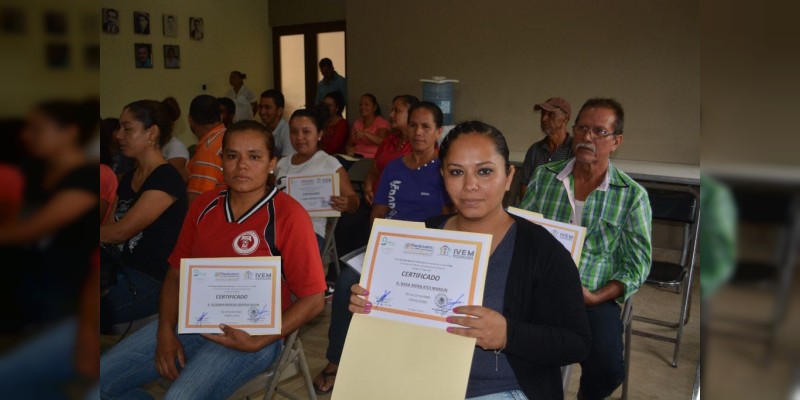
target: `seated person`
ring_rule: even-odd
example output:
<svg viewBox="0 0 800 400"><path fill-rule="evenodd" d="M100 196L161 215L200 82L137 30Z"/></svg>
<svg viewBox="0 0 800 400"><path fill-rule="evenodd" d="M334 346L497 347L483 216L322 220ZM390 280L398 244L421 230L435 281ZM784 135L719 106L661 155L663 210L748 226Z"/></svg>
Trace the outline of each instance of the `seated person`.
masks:
<svg viewBox="0 0 800 400"><path fill-rule="evenodd" d="M501 201L511 185L514 169L509 160L509 151L504 137L496 128L478 121L468 121L455 126L443 141L439 155L446 190L458 210L457 214L434 217L425 222L428 228L489 234L493 236L482 306L460 306L453 309L454 313L465 315L448 317L448 322L464 327L447 327L449 333L477 339L472 361L466 394L467 398L493 395L498 398L563 399L560 366L581 361L588 353L591 337L577 271L568 251L543 227L507 213ZM372 304L363 287L352 285L351 312L370 313Z"/></svg>
<svg viewBox="0 0 800 400"><path fill-rule="evenodd" d="M330 155L341 154L345 153L345 146L348 140L349 130L349 124L343 116L343 112L345 105L345 100L340 91L335 91L324 96L321 104L327 108L329 116L324 129L324 133L320 142L320 146L324 151Z"/></svg>
<svg viewBox="0 0 800 400"><path fill-rule="evenodd" d="M409 135L412 151L404 156L389 163L384 169L379 188L376 194L370 220L377 218L383 218L422 222L431 217L449 212L451 202L444 188L436 143L442 131L443 114L439 107L429 102L421 102L411 107L408 119ZM329 362L315 379L314 384L318 394L328 393L332 390L352 314L347 310L350 288L354 284L358 283L361 277L353 268L345 267L337 278L333 294L331 321L329 329L329 343L326 355Z"/></svg>
<svg viewBox="0 0 800 400"><path fill-rule="evenodd" d="M183 179L174 166L164 159L161 147L170 141L173 126L174 114L167 103L150 100L139 100L125 106L120 116L121 129L115 134L124 155L135 160L135 169L121 178L117 191L117 204L113 220L100 226L100 243L119 245L122 268L117 274L116 285L110 289L101 302L102 331L111 333L115 325L147 317L158 312L159 295L165 275L168 269L167 258L175 244L187 209L187 197Z"/></svg>
<svg viewBox="0 0 800 400"><path fill-rule="evenodd" d="M350 138L346 147L346 153L351 156L366 158L374 158L376 152L379 146L389 132L390 125L388 121L382 117L380 107L374 95L368 93L361 96L358 109L359 116L354 123Z"/></svg>
<svg viewBox="0 0 800 400"><path fill-rule="evenodd" d="M187 168L187 164L190 157L188 150L185 144L175 136L171 134L171 137L167 143L162 146L162 154L167 162L173 165L181 175L185 183L188 179L189 172ZM174 123L179 118L181 113L179 105L174 97L168 97L162 102L167 106L166 110L169 112L169 116Z"/></svg>
<svg viewBox="0 0 800 400"><path fill-rule="evenodd" d="M162 376L174 382L167 391L166 398L196 399L225 399L242 385L274 363L282 347L282 338L299 328L323 309L325 285L319 253L315 251L313 230L307 212L292 198L274 188L268 181L268 175L275 165L273 138L262 124L251 120L234 123L223 138L223 174L227 187L202 194L192 204L184 223L179 240L169 258L170 263L161 296L159 319L135 332L107 351L100 359L102 398L113 398L145 394L141 386ZM239 257L234 244L251 231L259 232L256 250L248 256L269 256L281 254L282 260L281 301L282 309L282 333L278 335L251 336L244 331L221 324L221 334L176 334L178 313L179 269L181 259L195 257ZM270 234L264 234L269 226Z"/></svg>
<svg viewBox="0 0 800 400"><path fill-rule="evenodd" d="M277 179L277 186L280 191L286 189L286 175L305 175L337 173L339 175L340 195L331 197L330 201L333 209L345 213L353 213L358 209L360 200L353 188L347 173L336 158L319 149L318 145L323 132L324 124L327 119L326 110L323 106L314 111L310 109L298 109L291 116L289 122L291 143L295 153L279 160L275 172ZM324 242L327 222L327 217L313 217L312 221L321 252Z"/></svg>

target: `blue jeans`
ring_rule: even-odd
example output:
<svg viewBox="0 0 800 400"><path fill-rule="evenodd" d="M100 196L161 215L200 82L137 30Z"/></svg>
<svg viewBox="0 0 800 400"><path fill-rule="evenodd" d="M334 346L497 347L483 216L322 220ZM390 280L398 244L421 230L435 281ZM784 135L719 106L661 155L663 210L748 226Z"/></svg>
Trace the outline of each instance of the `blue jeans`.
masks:
<svg viewBox="0 0 800 400"><path fill-rule="evenodd" d="M351 267L344 265L341 270L335 282L334 291L331 307L331 318L328 335L329 343L326 356L329 362L338 365L341 359L343 348L350 322L352 318L352 314L348 309L351 292L351 286L359 282L361 275Z"/></svg>
<svg viewBox="0 0 800 400"><path fill-rule="evenodd" d="M527 396L520 390L511 390L513 391L508 391L481 396L469 398L466 400L528 400Z"/></svg>
<svg viewBox="0 0 800 400"><path fill-rule="evenodd" d="M586 307L587 314L591 329L592 341L589 356L581 363L582 371L580 382L580 391L585 399L604 399L610 396L624 380L624 366L623 337L624 329L620 317L621 309L614 299L595 306Z"/></svg>
<svg viewBox="0 0 800 400"><path fill-rule="evenodd" d="M3 355L0 359L0 397L11 399L68 399L71 397L63 389L63 385L79 378L74 366L75 344L77 329L77 318L70 318L46 330L31 340Z"/></svg>
<svg viewBox="0 0 800 400"><path fill-rule="evenodd" d="M255 376L269 367L277 358L282 347L282 341L277 341L255 353L251 353L232 350L205 339L197 334L183 334L178 336L183 348L186 360L185 367L179 371L179 376L171 385L163 399L224 399ZM156 370L154 361L157 341L156 336L159 321L155 321L138 330L102 355L100 361L100 391L102 399L153 399L141 386L155 380L160 376Z"/></svg>
<svg viewBox="0 0 800 400"><path fill-rule="evenodd" d="M126 323L147 317L157 313L162 282L150 275L132 268L126 268L127 277L120 271L117 277L117 283L101 301L101 332L111 333L113 326L122 323ZM129 290L129 283L137 289L135 295Z"/></svg>

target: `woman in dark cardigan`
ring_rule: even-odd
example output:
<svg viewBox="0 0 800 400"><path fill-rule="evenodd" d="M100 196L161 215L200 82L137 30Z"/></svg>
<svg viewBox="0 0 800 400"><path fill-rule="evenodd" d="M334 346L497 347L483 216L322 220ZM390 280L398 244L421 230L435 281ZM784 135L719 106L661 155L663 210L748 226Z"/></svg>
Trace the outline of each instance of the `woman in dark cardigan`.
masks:
<svg viewBox="0 0 800 400"><path fill-rule="evenodd" d="M465 315L449 317L447 321L455 325L446 329L451 333L476 339L466 398L493 399L499 395L516 396L508 398L563 399L560 367L581 361L588 353L591 338L577 269L566 249L543 228L526 220L508 214L502 205L503 196L510 186L514 171L508 159L509 150L502 133L490 125L477 121L468 121L455 126L442 143L439 156L442 162L442 172L447 191L459 213L433 218L425 223L430 228L492 234L493 238L482 306L463 306L454 308L452 312ZM362 287L353 285L350 311L369 314L372 305Z"/></svg>

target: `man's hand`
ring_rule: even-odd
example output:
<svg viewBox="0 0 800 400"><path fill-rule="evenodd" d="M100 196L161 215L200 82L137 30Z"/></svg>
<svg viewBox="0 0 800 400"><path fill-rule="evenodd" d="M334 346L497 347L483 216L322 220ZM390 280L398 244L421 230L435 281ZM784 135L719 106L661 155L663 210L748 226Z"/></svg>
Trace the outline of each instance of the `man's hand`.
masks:
<svg viewBox="0 0 800 400"><path fill-rule="evenodd" d="M170 331L163 331L159 330L157 338L157 343L155 363L156 368L159 374L164 377L173 381L179 376L179 371L176 365L176 359L182 369L185 365L185 357L182 345L174 332Z"/></svg>
<svg viewBox="0 0 800 400"><path fill-rule="evenodd" d="M246 352L254 352L258 351L264 347L263 340L254 337L242 330L234 328L224 324L219 324L223 334L201 334L206 339L231 349ZM274 337L270 342L275 341ZM278 335L270 335L277 337Z"/></svg>
<svg viewBox="0 0 800 400"><path fill-rule="evenodd" d="M582 287L584 301L586 306L593 306L598 304L601 302L597 295L588 290L586 287Z"/></svg>

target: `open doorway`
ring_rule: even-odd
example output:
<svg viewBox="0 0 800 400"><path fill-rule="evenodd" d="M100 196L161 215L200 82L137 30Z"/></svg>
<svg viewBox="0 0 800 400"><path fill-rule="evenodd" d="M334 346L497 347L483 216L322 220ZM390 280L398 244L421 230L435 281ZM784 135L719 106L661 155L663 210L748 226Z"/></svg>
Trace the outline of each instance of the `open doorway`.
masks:
<svg viewBox="0 0 800 400"><path fill-rule="evenodd" d="M275 87L283 93L286 100L284 115L288 116L297 109L313 105L315 100L317 84L322 77L318 67L319 59L328 58L332 60L335 70L341 75L346 77L346 26L345 21L274 27L273 32L274 77Z"/></svg>

